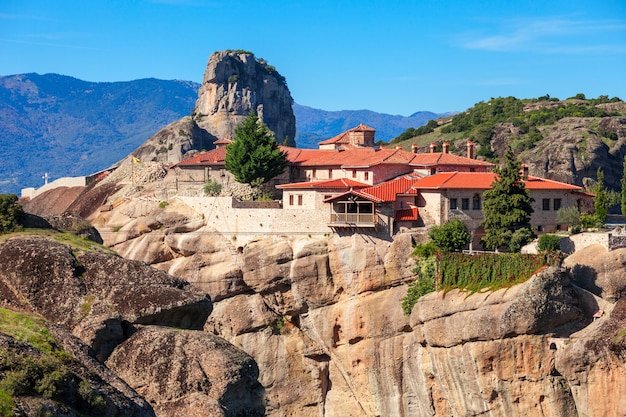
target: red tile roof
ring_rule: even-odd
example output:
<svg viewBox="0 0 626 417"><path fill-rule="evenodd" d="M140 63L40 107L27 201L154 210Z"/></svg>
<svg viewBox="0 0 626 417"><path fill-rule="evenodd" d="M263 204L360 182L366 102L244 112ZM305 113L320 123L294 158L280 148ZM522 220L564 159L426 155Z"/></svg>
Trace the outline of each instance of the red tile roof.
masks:
<svg viewBox="0 0 626 417"><path fill-rule="evenodd" d="M398 194L417 194L416 190L412 188L413 184L421 178L421 176L413 175L404 175L394 179L366 188L355 191L354 194L369 198L367 199L373 199L379 202L386 202L395 201Z"/></svg>
<svg viewBox="0 0 626 417"><path fill-rule="evenodd" d="M298 155L297 161L291 161L294 165L306 167L328 167L333 166L345 168L367 168L382 164L399 164L408 165L414 154L406 151L394 149L368 148L354 148L346 150L310 150L302 155Z"/></svg>
<svg viewBox="0 0 626 417"><path fill-rule="evenodd" d="M224 161L226 152L226 147L220 147L207 152L199 153L192 157L184 160L172 166L179 166L207 165L224 165Z"/></svg>
<svg viewBox="0 0 626 417"><path fill-rule="evenodd" d="M453 165L470 166L491 167L495 164L484 161L460 156L448 153L438 152L434 152L432 153L416 153L410 163L411 166L420 167L428 167L440 165Z"/></svg>
<svg viewBox="0 0 626 417"><path fill-rule="evenodd" d="M490 189L492 184L497 178L496 173L446 172L425 177L414 183L413 187L418 190L439 189ZM529 176L524 182L527 189L532 190L563 190L580 191L581 187L565 183L538 177Z"/></svg>
<svg viewBox="0 0 626 417"><path fill-rule="evenodd" d="M318 143L321 145L340 143L350 143L348 138L349 132L360 131L375 131L375 129L365 125L359 123L359 125L346 131L341 133L334 137L323 141Z"/></svg>
<svg viewBox="0 0 626 417"><path fill-rule="evenodd" d="M364 183L345 178L331 180L321 181L300 182L277 185L276 187L282 189L340 189L363 188L370 186Z"/></svg>
<svg viewBox="0 0 626 417"><path fill-rule="evenodd" d="M394 217L395 221L414 221L419 219L418 211L418 207L412 207L408 209L405 209L397 210Z"/></svg>

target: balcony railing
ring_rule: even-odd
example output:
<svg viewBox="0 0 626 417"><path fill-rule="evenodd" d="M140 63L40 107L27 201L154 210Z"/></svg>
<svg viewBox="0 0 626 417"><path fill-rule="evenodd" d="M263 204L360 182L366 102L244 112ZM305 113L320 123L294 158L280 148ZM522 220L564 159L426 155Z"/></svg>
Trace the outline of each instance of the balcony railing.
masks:
<svg viewBox="0 0 626 417"><path fill-rule="evenodd" d="M370 213L369 214L363 213L331 213L331 226L346 226L369 227L375 227L378 221L378 215Z"/></svg>

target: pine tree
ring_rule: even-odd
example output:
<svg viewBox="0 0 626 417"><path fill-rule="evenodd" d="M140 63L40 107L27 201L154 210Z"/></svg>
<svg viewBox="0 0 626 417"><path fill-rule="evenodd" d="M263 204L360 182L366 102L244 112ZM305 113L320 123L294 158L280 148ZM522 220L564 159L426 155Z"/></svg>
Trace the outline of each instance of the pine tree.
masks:
<svg viewBox="0 0 626 417"><path fill-rule="evenodd" d="M483 224L486 234L482 240L485 248L495 250L506 247L512 252L519 251L521 247L534 237L530 227L530 219L533 212L532 204L533 200L525 188L521 172L521 165L515 158L510 147L506 152L502 166L493 170L499 176L491 185L492 189L485 191L483 208L484 218Z"/></svg>
<svg viewBox="0 0 626 417"><path fill-rule="evenodd" d="M280 150L270 130L261 122L252 110L248 117L236 128L234 142L226 146L225 166L235 177L238 182L256 185L263 184L283 172L287 165L286 154Z"/></svg>
<svg viewBox="0 0 626 417"><path fill-rule="evenodd" d="M622 215L626 215L626 155L624 156L623 167L623 175L621 181L621 213Z"/></svg>

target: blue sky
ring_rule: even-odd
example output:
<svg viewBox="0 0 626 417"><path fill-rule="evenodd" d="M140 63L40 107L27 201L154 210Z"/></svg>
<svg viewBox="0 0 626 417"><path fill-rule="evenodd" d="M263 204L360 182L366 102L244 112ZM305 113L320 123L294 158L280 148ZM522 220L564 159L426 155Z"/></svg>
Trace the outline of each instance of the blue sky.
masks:
<svg viewBox="0 0 626 417"><path fill-rule="evenodd" d="M142 78L179 79L201 82L209 55L220 49L246 49L265 59L285 76L296 103L326 110L365 109L406 116L420 110L439 112L465 110L477 102L507 96L526 98L544 95L566 98L581 92L592 98L604 94L626 99L626 0L460 1L416 0L295 1L157 0L55 0L0 0L0 75L27 73L59 73L90 81L125 81Z"/></svg>

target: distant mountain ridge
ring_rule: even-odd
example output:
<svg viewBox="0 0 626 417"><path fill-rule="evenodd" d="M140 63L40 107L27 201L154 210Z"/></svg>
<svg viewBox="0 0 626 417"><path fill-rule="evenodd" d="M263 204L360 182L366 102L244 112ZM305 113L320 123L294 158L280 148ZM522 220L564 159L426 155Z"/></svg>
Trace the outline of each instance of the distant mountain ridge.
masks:
<svg viewBox="0 0 626 417"><path fill-rule="evenodd" d="M42 176L47 172L52 180L66 176L87 175L105 169L125 157L165 126L190 114L196 104L200 84L188 81L145 79L122 82L91 82L64 75L31 73L27 74L0 76L0 152L3 162L0 166L0 193L20 193L21 188L43 186ZM418 112L408 117L378 113L367 110L326 111L295 104L293 108L296 119L296 142L298 147L316 148L318 142L332 137L361 123L376 128L376 140L390 141L409 127L419 127L429 120L443 116L430 112Z"/></svg>
<svg viewBox="0 0 626 417"><path fill-rule="evenodd" d="M430 120L455 114L451 112L439 114L427 111L418 111L409 116L393 115L365 110L354 110L328 111L316 109L294 103L293 107L296 118L296 125L297 129L296 138L297 146L303 148L317 148L317 143L321 141L332 137L361 123L365 124L376 129L376 141L381 140L387 142L396 137L408 128L412 127L416 128L425 124Z"/></svg>
<svg viewBox="0 0 626 417"><path fill-rule="evenodd" d="M43 185L42 174L49 173L51 179L89 174L106 168L127 155L156 131L168 123L189 114L195 103L199 84L187 81L147 79L124 82L89 82L58 74L41 75L32 73L0 77L0 146L3 162L0 167L0 192L18 193L20 188Z"/></svg>

